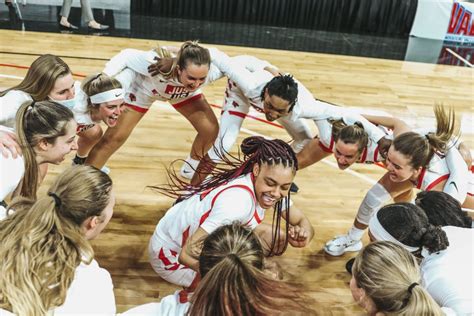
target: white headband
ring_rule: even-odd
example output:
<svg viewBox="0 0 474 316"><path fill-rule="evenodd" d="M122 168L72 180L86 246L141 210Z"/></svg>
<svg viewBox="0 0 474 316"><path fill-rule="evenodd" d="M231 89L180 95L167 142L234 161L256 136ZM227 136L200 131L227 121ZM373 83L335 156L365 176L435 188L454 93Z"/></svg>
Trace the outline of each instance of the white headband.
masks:
<svg viewBox="0 0 474 316"><path fill-rule="evenodd" d="M90 99L93 104L97 104L113 101L124 98L124 93L123 89L113 89L90 96Z"/></svg>
<svg viewBox="0 0 474 316"><path fill-rule="evenodd" d="M389 241L401 246L407 250L411 252L415 252L420 248L406 245L402 243L395 238L387 232L383 226L381 224L377 217L378 211L371 217L371 218L369 222L369 228L370 232L374 237L376 240L381 241Z"/></svg>

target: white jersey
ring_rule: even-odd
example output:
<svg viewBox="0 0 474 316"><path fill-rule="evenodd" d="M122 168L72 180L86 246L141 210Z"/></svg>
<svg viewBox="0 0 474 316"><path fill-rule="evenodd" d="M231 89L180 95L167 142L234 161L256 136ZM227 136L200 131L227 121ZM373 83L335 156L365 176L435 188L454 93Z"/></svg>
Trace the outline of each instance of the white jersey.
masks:
<svg viewBox="0 0 474 316"><path fill-rule="evenodd" d="M317 120L316 123L319 133L319 145L325 152L332 153L334 152L334 148L335 142L332 133L332 124L326 119L322 120ZM364 149L359 160L358 159L357 163L371 163L383 161L385 159L380 155L378 143L369 138L368 145ZM387 136L391 135L389 130L381 126L376 126Z"/></svg>
<svg viewBox="0 0 474 316"><path fill-rule="evenodd" d="M111 277L108 271L100 267L94 259L89 265L82 263L76 268L75 276L68 290L64 304L50 311L57 315L115 315L116 312L115 299L113 291L113 285ZM0 309L0 315L14 315L7 311Z"/></svg>
<svg viewBox="0 0 474 316"><path fill-rule="evenodd" d="M423 249L422 253L423 259L420 266L421 270L423 286L440 306L453 309L457 315L470 315L474 314L474 292L473 288L474 272L474 229L447 226L442 228L446 233L449 241L449 245L447 249L436 253L429 254L427 250Z"/></svg>
<svg viewBox="0 0 474 316"><path fill-rule="evenodd" d="M17 90L11 90L2 97L0 97L0 125L12 128L15 128L15 121L16 113L23 103L32 100L31 96L27 93ZM92 120L89 112L87 108L87 97L84 92L80 88L80 82L76 81L74 84L75 94L75 103L68 108L74 113L74 118L78 124L78 131L82 127L96 124Z"/></svg>
<svg viewBox="0 0 474 316"><path fill-rule="evenodd" d="M309 90L300 82L296 80L298 87L298 92L297 101L289 117L293 121L300 119L305 119L318 120L330 118L344 118L349 125L357 121L361 122L372 140L378 142L385 134L359 114L342 107L335 106L315 99ZM249 105L261 112L264 108L261 96L264 87L274 76L267 71L263 70L252 72L241 66L230 58L222 58L215 61L220 70L229 78L230 82L228 86L228 91L235 88L240 89L242 94L247 98ZM234 110L241 104L235 104L231 103L226 110Z"/></svg>
<svg viewBox="0 0 474 316"><path fill-rule="evenodd" d="M171 283L187 287L196 281L196 272L178 261L179 255L188 238L201 228L209 234L219 227L236 221L253 229L263 220L264 210L258 205L253 188L252 173L249 173L211 190L193 196L173 206L159 222L149 244L149 256L152 267L161 277ZM181 302L186 302L187 297L183 296Z"/></svg>
<svg viewBox="0 0 474 316"><path fill-rule="evenodd" d="M257 203L253 187L252 174L249 173L211 190L191 197L173 206L159 222L152 238L152 244L155 239L161 243L166 245L167 248L179 252L189 236L195 233L198 228L202 228L209 234L219 227L237 221L253 229L261 222L264 216L264 210Z"/></svg>
<svg viewBox="0 0 474 316"><path fill-rule="evenodd" d="M162 101L167 101L175 107L183 105L193 100L201 97L202 93L201 89L194 91L187 90L184 85L175 78L166 78L162 75L158 75L153 77L148 73L148 66L155 62L154 58L158 56L155 51L141 51L133 49L125 49L111 59L107 64L103 72L110 76L114 76L118 74L126 68L129 68L137 72L137 76L130 86L125 96L125 102L134 109L140 112L146 112L153 102L157 100ZM211 56L211 62L209 72L204 83L204 85L214 81L222 77L222 73L215 64L216 59L222 58L222 56L229 57L216 49L209 49Z"/></svg>

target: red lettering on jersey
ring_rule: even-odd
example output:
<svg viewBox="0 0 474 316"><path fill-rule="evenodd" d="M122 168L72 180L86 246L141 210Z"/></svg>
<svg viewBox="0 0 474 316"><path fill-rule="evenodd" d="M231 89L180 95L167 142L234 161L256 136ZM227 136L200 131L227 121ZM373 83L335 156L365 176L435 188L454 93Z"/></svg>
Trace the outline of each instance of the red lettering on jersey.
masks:
<svg viewBox="0 0 474 316"><path fill-rule="evenodd" d="M457 32L457 34L467 34L470 21L471 21L471 12L464 10L464 13L461 19L460 27L459 28Z"/></svg>
<svg viewBox="0 0 474 316"><path fill-rule="evenodd" d="M129 97L132 102L136 101L136 97L132 92L131 94L130 92Z"/></svg>
<svg viewBox="0 0 474 316"><path fill-rule="evenodd" d="M184 87L174 86L169 84L166 86L165 93L168 94L181 94L188 93L188 92Z"/></svg>
<svg viewBox="0 0 474 316"><path fill-rule="evenodd" d="M232 104L234 108L240 107L239 106L239 104L235 101L233 101Z"/></svg>
<svg viewBox="0 0 474 316"><path fill-rule="evenodd" d="M457 25L462 13L462 7L460 7L459 3L454 3L452 9L451 13L451 17L447 33L453 33Z"/></svg>
<svg viewBox="0 0 474 316"><path fill-rule="evenodd" d="M153 95L157 95L158 93L156 89L154 89L151 91Z"/></svg>

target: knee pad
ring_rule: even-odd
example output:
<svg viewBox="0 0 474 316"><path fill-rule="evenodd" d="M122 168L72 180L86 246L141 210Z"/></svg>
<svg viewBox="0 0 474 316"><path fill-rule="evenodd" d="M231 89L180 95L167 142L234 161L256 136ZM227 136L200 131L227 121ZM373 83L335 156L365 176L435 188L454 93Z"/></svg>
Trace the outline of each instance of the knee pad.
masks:
<svg viewBox="0 0 474 316"><path fill-rule="evenodd" d="M384 205L384 204L392 198L390 194L381 184L377 183L367 192L359 208L356 219L361 223L367 225L369 224L369 221L374 212Z"/></svg>

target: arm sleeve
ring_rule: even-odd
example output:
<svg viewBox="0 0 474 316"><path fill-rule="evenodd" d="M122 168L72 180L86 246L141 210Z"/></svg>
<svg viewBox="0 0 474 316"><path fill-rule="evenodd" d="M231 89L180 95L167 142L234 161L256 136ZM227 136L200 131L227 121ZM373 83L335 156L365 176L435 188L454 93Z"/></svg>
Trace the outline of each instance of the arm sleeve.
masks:
<svg viewBox="0 0 474 316"><path fill-rule="evenodd" d="M264 70L265 67L270 67L277 68L268 62L264 60L259 59L253 56L247 55L240 55L231 58L232 62L244 66L248 71L253 72L261 70Z"/></svg>
<svg viewBox="0 0 474 316"><path fill-rule="evenodd" d="M132 83L136 78L138 74L134 71L128 68L126 68L116 75L115 78L121 83L123 91L129 91L129 89Z"/></svg>
<svg viewBox="0 0 474 316"><path fill-rule="evenodd" d="M209 150L208 154L209 158L215 162L220 162L222 157L227 153L231 151L232 147L235 143L239 134L244 118L224 112L221 117L219 127L219 132L218 136L215 141L214 146Z"/></svg>
<svg viewBox="0 0 474 316"><path fill-rule="evenodd" d="M211 64L211 70L208 76L208 80L211 82L213 81L212 66L217 67L221 74L227 76L231 80L235 82L237 86L241 89L244 95L248 96L252 91L258 87L259 83L257 79L253 76L251 72L242 65L232 61L232 60L229 56L215 48L210 48L209 51L210 51L212 63Z"/></svg>
<svg viewBox="0 0 474 316"><path fill-rule="evenodd" d="M230 188L222 192L217 198L209 216L201 226L208 234L212 233L218 227L237 221L243 224L247 223L253 214L255 207L252 196L247 190L237 187Z"/></svg>
<svg viewBox="0 0 474 316"><path fill-rule="evenodd" d="M124 49L118 54L111 58L110 62L107 62L103 72L110 76L114 76L118 74L126 68L130 68L134 71L146 76L150 76L148 72L148 66L154 62L154 58L158 55L153 51L142 51L134 49Z"/></svg>
<svg viewBox="0 0 474 316"><path fill-rule="evenodd" d="M470 176L470 172L464 160L456 147L452 146L447 152L445 157L448 169L449 169L450 173L449 177L442 191L452 196L462 204L465 200L467 196L469 178Z"/></svg>

